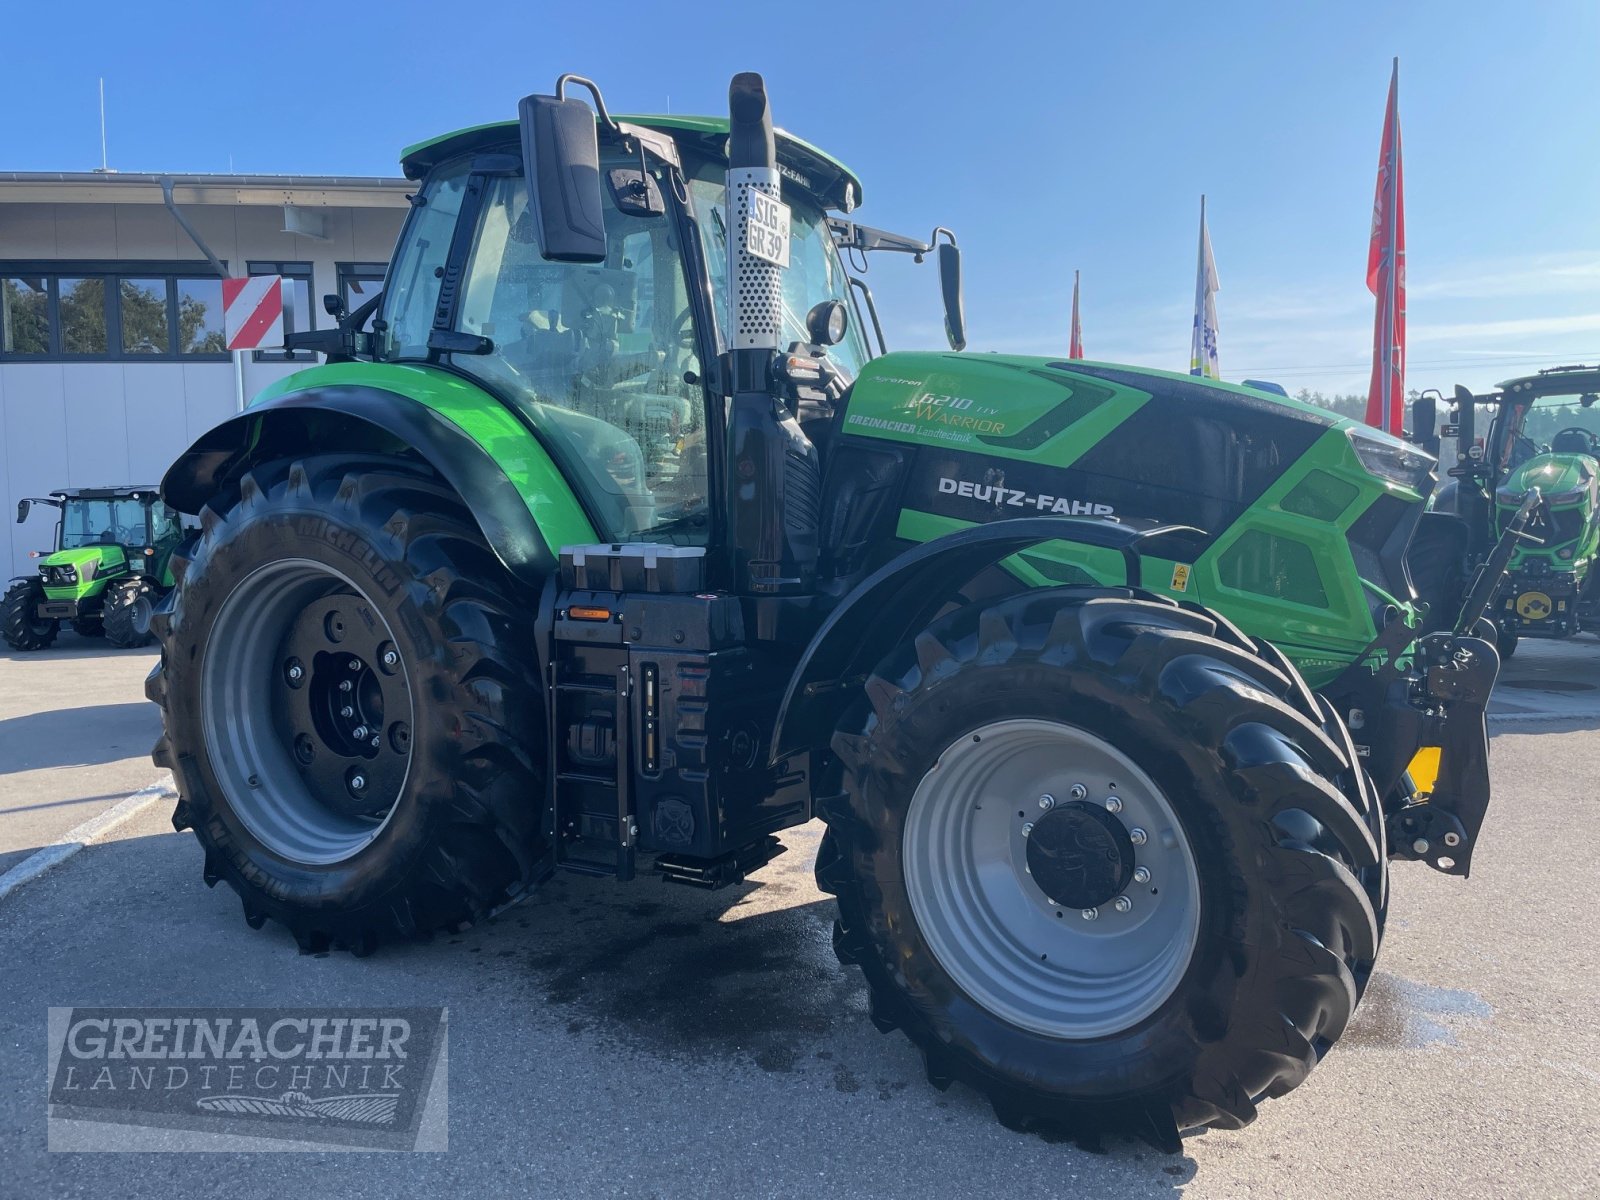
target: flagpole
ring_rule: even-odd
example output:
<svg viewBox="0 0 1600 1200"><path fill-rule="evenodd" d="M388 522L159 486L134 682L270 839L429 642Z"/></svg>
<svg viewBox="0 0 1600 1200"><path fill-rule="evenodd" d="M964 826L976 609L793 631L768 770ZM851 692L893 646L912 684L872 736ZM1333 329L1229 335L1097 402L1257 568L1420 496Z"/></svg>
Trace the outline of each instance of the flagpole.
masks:
<svg viewBox="0 0 1600 1200"><path fill-rule="evenodd" d="M1390 149L1395 152L1386 183L1386 237L1390 252L1385 293L1383 360L1383 420L1385 429L1398 434L1398 429L1390 429L1394 417L1393 375L1397 268L1397 182L1399 174L1398 135L1398 56L1393 59L1391 86L1389 101L1393 114L1394 134Z"/></svg>

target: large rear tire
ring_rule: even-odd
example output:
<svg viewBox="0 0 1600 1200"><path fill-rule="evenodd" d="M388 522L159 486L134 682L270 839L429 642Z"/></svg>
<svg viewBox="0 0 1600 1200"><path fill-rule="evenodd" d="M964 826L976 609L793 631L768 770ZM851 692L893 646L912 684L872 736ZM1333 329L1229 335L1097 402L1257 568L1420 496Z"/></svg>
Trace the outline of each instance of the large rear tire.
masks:
<svg viewBox="0 0 1600 1200"><path fill-rule="evenodd" d="M1260 1100L1295 1088L1344 1031L1374 965L1387 896L1381 813L1344 728L1280 655L1207 614L1123 592L1056 589L968 607L942 618L879 665L832 743L844 777L841 796L818 804L828 829L816 868L820 887L838 897L835 949L866 974L875 1025L901 1029L922 1049L930 1081L941 1088L958 1079L988 1095L1004 1124L1082 1137L1122 1131L1175 1151L1183 1128L1247 1124Z"/></svg>
<svg viewBox="0 0 1600 1200"><path fill-rule="evenodd" d="M13 582L0 599L0 635L14 650L29 651L45 649L55 642L59 629L57 620L37 617L37 607L45 598L42 585L36 580L23 579Z"/></svg>
<svg viewBox="0 0 1600 1200"><path fill-rule="evenodd" d="M289 927L305 953L340 945L363 954L385 937L408 937L476 921L513 902L540 878L543 727L527 597L496 559L460 499L425 466L410 460L328 455L258 466L202 512L202 534L193 548L173 558L179 582L151 619L163 653L146 692L163 710L165 732L153 757L173 770L180 796L173 825L193 829L205 853L205 881L225 880L241 897L247 921L256 928L269 917Z"/></svg>

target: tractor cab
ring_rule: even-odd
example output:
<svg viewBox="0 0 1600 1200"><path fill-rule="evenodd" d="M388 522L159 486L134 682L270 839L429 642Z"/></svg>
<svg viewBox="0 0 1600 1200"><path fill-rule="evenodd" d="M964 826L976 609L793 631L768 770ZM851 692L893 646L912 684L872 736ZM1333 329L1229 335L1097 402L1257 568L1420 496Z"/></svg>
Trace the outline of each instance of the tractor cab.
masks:
<svg viewBox="0 0 1600 1200"><path fill-rule="evenodd" d="M861 183L843 164L786 132L775 133L776 176L764 246L782 281L771 296L755 297L731 248L737 216L728 204L729 119L648 115L613 118L596 92L596 114L575 100L535 97L583 122L584 154L593 153L582 246L530 192L522 140L528 121L490 124L424 142L403 152L404 173L421 181L415 212L396 249L373 335L350 356L442 366L468 377L522 414L540 435L604 540L707 545L716 521L713 485L727 413L712 410L725 351L749 344L751 334L734 327L742 318L761 321L761 339L789 352L779 360L780 391L793 414L824 441L836 400L871 357L862 312L877 329L870 292L847 275L840 248L930 253L933 245L844 222L861 197ZM542 162L570 151L564 146L542 149ZM730 320L729 287L740 293Z"/></svg>

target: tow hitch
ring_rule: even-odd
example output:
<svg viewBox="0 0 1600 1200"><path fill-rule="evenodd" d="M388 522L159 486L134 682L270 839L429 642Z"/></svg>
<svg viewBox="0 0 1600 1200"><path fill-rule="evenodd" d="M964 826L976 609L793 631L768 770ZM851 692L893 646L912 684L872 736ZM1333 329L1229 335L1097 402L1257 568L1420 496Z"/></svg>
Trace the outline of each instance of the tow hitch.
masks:
<svg viewBox="0 0 1600 1200"><path fill-rule="evenodd" d="M1473 850L1488 806L1489 790L1486 709L1501 664L1492 637L1483 637L1486 614L1504 578L1514 550L1520 541L1539 541L1525 530L1543 500L1537 488L1530 492L1493 551L1480 568L1452 631L1433 634L1417 643L1414 666L1417 677L1410 703L1422 713L1416 744L1423 747L1410 765L1416 799L1387 816L1390 857L1423 861L1443 873L1468 876Z"/></svg>

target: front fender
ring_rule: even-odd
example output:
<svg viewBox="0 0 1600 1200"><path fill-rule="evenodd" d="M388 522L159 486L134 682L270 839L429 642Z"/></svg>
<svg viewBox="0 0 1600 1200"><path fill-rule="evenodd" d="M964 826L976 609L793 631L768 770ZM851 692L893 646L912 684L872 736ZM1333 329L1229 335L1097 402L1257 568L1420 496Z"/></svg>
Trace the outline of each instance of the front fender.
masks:
<svg viewBox="0 0 1600 1200"><path fill-rule="evenodd" d="M537 588L554 568L560 545L595 541L594 531L577 500L535 436L492 397L468 398L452 413L434 397L423 398L367 383L328 382L278 394L219 424L196 441L168 470L160 486L164 501L183 512L197 514L208 500L256 463L287 456L324 451L415 452L428 462L463 499L497 557L517 579ZM304 374L334 372L333 366Z"/></svg>
<svg viewBox="0 0 1600 1200"><path fill-rule="evenodd" d="M1059 517L1035 517L998 521L971 527L924 542L894 559L857 585L834 609L807 646L792 677L779 710L771 743L774 762L827 742L837 715L837 691L858 684L887 651L924 627L972 578L1004 559L1045 541L1069 541L1122 552L1129 586L1140 586L1140 547L1160 538L1199 533L1188 527L1169 525L1141 531L1110 522Z"/></svg>

